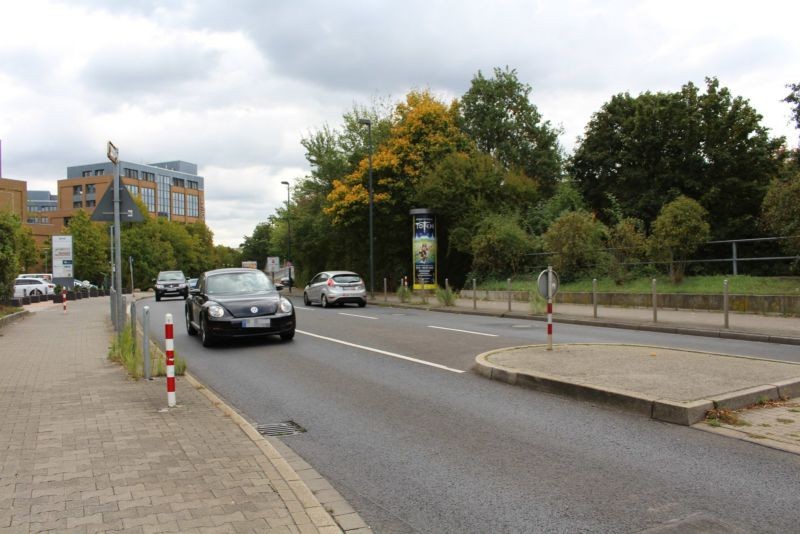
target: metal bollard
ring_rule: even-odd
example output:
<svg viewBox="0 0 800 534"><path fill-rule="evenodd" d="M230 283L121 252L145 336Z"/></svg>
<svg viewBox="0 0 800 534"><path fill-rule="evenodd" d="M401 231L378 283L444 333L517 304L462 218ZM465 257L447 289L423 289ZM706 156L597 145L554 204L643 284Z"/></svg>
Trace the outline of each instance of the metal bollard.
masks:
<svg viewBox="0 0 800 534"><path fill-rule="evenodd" d="M652 295L653 317L653 322L656 323L657 321L657 281L654 277L652 280Z"/></svg>
<svg viewBox="0 0 800 534"><path fill-rule="evenodd" d="M116 326L117 322L116 305L116 291L112 286L109 293L110 297L110 313L113 327L116 333L117 328Z"/></svg>
<svg viewBox="0 0 800 534"><path fill-rule="evenodd" d="M448 278L445 278L445 290L449 292L449 282Z"/></svg>
<svg viewBox="0 0 800 534"><path fill-rule="evenodd" d="M507 278L507 284L508 304L508 311L510 312L512 309L512 305L511 284L511 278Z"/></svg>
<svg viewBox="0 0 800 534"><path fill-rule="evenodd" d="M727 329L729 328L729 282L726 278L723 282L723 299L724 321L724 328Z"/></svg>
<svg viewBox="0 0 800 534"><path fill-rule="evenodd" d="M151 363L150 356L149 329L149 322L150 306L144 306L143 309L143 364L144 378L147 380L151 380L151 372L150 367Z"/></svg>
<svg viewBox="0 0 800 534"><path fill-rule="evenodd" d="M592 291L593 313L593 317L596 318L598 317L597 304L597 279L595 278L592 283Z"/></svg>
<svg viewBox="0 0 800 534"><path fill-rule="evenodd" d="M473 309L476 310L477 308L476 284L476 280L474 277L472 280L472 289L473 305Z"/></svg>
<svg viewBox="0 0 800 534"><path fill-rule="evenodd" d="M387 278L384 278L383 280L384 296L384 302L387 302L388 300L388 287Z"/></svg>

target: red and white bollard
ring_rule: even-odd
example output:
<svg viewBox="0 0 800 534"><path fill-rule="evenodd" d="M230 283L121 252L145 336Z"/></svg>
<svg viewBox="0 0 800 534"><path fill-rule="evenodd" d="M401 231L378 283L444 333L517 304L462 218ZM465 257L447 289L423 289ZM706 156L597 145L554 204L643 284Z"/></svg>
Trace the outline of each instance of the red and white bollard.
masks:
<svg viewBox="0 0 800 534"><path fill-rule="evenodd" d="M552 320L553 306L553 289L552 280L553 274L552 267L548 265L547 274L547 351L553 351L553 324Z"/></svg>
<svg viewBox="0 0 800 534"><path fill-rule="evenodd" d="M175 381L174 360L173 320L172 314L166 314L165 319L165 338L166 360L167 388L168 407L174 407L176 404Z"/></svg>
<svg viewBox="0 0 800 534"><path fill-rule="evenodd" d="M62 297L63 309L63 313L66 314L67 312L67 293L66 289L62 289Z"/></svg>

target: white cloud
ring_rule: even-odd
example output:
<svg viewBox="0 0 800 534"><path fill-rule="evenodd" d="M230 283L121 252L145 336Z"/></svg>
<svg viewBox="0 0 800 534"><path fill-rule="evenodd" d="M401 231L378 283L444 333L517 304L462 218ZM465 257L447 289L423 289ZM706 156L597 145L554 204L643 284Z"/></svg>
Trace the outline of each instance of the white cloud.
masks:
<svg viewBox="0 0 800 534"><path fill-rule="evenodd" d="M532 99L547 120L563 127L562 143L569 151L594 111L618 92L674 91L689 80L702 87L704 76L715 76L736 95L748 98L775 135L786 135L793 145L799 136L789 121L786 84L799 81L796 67L800 62L795 27L800 8L796 2L609 1L571 0L559 2L508 0L491 3L474 1L332 2L317 0L294 2L176 0L168 3L146 0L122 2L31 0L3 3L3 30L0 34L0 134L4 176L29 180L29 189L54 189L69 165L103 161L106 140L115 140L124 159L141 162L181 159L197 163L206 181L206 214L218 242L235 246L285 200L281 180L293 180L308 173L299 139L327 122L334 126L354 103L369 104L374 96L401 98L409 89L428 87L448 99L463 94L475 73L506 65L517 69L520 79L533 87Z"/></svg>

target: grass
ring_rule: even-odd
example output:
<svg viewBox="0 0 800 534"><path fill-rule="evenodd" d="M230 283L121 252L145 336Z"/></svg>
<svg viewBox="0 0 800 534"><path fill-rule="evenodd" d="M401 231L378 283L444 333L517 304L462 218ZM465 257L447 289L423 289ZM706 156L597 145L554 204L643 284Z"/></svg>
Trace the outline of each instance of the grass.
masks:
<svg viewBox="0 0 800 534"><path fill-rule="evenodd" d="M403 285L398 288L397 294L401 302L406 303L410 301L411 297L411 291L407 287Z"/></svg>
<svg viewBox="0 0 800 534"><path fill-rule="evenodd" d="M13 314L14 313L22 311L24 309L17 307L7 306L0 304L0 317L2 317Z"/></svg>
<svg viewBox="0 0 800 534"><path fill-rule="evenodd" d="M436 295L437 299L442 305L447 306L455 306L456 295L450 288L446 289L436 287Z"/></svg>
<svg viewBox="0 0 800 534"><path fill-rule="evenodd" d="M662 293L708 294L721 294L723 290L723 280L729 280L729 294L772 295L800 295L800 277L779 277L729 276L718 276L702 276L686 277L681 284L672 284L668 276L657 276L657 292ZM598 292L633 293L651 293L651 278L641 278L632 280L622 285L617 285L611 278L604 278L597 281ZM592 279L585 279L562 284L560 288L561 292L592 292ZM512 291L526 291L535 290L536 276L512 279ZM490 280L479 285L478 290L507 291L507 280Z"/></svg>
<svg viewBox="0 0 800 534"><path fill-rule="evenodd" d="M740 418L735 412L724 409L713 409L706 412L706 421L710 426L717 427L721 426L723 424L735 426L750 426L750 424Z"/></svg>
<svg viewBox="0 0 800 534"><path fill-rule="evenodd" d="M107 358L122 365L130 377L137 380L144 375L143 366L143 353L141 344L137 343L135 352L134 350L131 330L126 328L113 340ZM151 370L152 376L166 376L166 366L164 354L151 343L150 357L151 361ZM184 376L187 366L186 360L175 353L175 376Z"/></svg>

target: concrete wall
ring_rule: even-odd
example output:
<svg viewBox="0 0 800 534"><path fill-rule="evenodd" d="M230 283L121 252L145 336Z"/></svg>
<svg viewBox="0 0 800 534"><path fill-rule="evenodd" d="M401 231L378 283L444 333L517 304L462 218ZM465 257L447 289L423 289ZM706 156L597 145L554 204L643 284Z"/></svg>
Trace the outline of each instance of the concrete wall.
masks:
<svg viewBox="0 0 800 534"><path fill-rule="evenodd" d="M730 310L735 312L800 316L800 296L740 295L729 295ZM724 297L720 294L657 294L659 308L697 310L722 310ZM634 307L652 307L652 294L609 293L598 292L598 305L603 306ZM592 292L559 292L554 299L556 303L592 305ZM479 291L477 293L477 299L498 300L507 301L508 291ZM529 300L529 292L512 291L512 300L525 302ZM472 298L472 291L464 289L460 293L461 298Z"/></svg>

